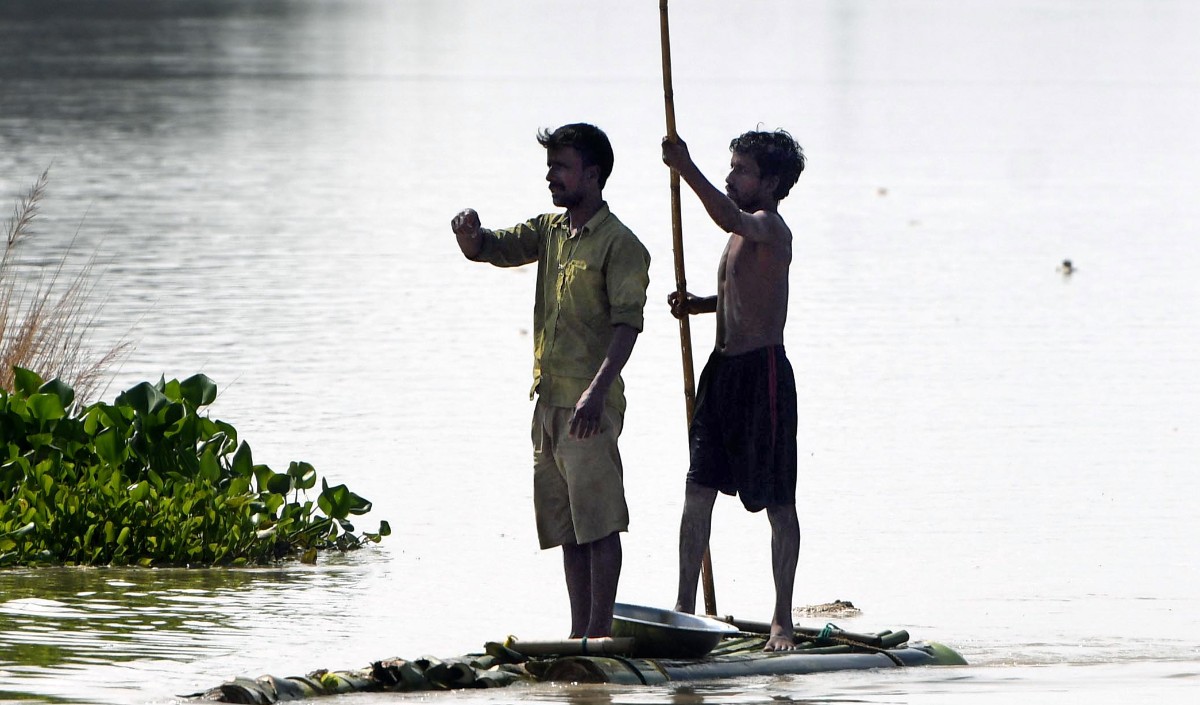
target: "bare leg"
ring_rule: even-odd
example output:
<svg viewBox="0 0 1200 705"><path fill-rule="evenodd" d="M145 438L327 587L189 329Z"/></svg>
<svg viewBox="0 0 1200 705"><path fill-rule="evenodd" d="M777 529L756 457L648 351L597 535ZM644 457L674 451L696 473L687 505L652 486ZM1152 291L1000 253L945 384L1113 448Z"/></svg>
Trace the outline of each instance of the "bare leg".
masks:
<svg viewBox="0 0 1200 705"><path fill-rule="evenodd" d="M711 515L717 494L717 490L688 482L685 489L685 501L681 523L679 547L679 577L676 610L694 614L699 575L704 554L708 546L711 530Z"/></svg>
<svg viewBox="0 0 1200 705"><path fill-rule="evenodd" d="M772 533L772 566L775 588L775 606L771 624L771 634L764 649L769 652L795 649L794 628L792 617L792 604L795 575L797 569L800 532L795 504L767 507L767 513Z"/></svg>
<svg viewBox="0 0 1200 705"><path fill-rule="evenodd" d="M590 548L591 586L590 590L591 598L589 619L587 629L584 635L590 637L600 637L611 636L614 606L623 557L619 531L586 545Z"/></svg>
<svg viewBox="0 0 1200 705"><path fill-rule="evenodd" d="M564 567L572 617L571 638L611 636L613 611L623 556L619 533L615 532L604 538L585 544L563 544Z"/></svg>
<svg viewBox="0 0 1200 705"><path fill-rule="evenodd" d="M563 544L563 561L571 612L571 639L586 636L590 617L592 600L591 585L591 551L589 545Z"/></svg>

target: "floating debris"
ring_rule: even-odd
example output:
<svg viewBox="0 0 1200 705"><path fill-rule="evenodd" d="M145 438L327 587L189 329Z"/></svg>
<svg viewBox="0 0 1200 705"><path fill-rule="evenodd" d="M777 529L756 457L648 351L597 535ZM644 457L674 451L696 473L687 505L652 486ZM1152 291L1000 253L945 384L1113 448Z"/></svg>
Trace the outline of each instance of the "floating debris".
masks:
<svg viewBox="0 0 1200 705"><path fill-rule="evenodd" d="M838 599L828 603L793 608L793 615L801 617L846 618L861 616L862 611L851 602Z"/></svg>

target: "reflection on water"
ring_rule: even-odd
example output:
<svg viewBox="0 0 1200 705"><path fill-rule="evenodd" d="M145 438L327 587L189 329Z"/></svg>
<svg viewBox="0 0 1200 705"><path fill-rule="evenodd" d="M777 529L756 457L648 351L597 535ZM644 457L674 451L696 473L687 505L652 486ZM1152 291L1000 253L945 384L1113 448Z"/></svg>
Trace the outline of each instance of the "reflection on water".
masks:
<svg viewBox="0 0 1200 705"><path fill-rule="evenodd" d="M334 557L319 569L293 565L276 569L175 569L60 568L0 571L0 692L20 690L57 692L64 697L120 701L146 688L145 679L168 677L186 663L220 662L225 654L244 649L246 640L265 632L317 633L335 638L360 626L344 618L341 607L352 602L376 557L365 551L350 557ZM88 672L87 685L62 682L62 672ZM166 679L151 689L163 692L171 687Z"/></svg>
<svg viewBox="0 0 1200 705"><path fill-rule="evenodd" d="M17 650L15 662L41 649L62 650L66 647L78 660L127 660L156 655L194 657L209 651L246 626L270 624L316 607L305 598L318 594L335 599L353 581L354 573L323 571L299 572L295 570L83 569L64 568L0 573L0 586L5 599L0 605L0 614L6 617L0 643Z"/></svg>

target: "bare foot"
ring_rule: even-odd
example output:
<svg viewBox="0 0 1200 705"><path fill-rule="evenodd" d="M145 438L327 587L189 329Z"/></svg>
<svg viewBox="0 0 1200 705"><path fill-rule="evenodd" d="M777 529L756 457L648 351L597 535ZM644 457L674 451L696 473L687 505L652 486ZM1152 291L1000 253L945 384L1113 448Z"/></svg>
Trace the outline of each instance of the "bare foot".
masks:
<svg viewBox="0 0 1200 705"><path fill-rule="evenodd" d="M793 634L794 630L790 626L786 628L772 625L771 629L771 633L763 650L767 652L789 651L797 649Z"/></svg>

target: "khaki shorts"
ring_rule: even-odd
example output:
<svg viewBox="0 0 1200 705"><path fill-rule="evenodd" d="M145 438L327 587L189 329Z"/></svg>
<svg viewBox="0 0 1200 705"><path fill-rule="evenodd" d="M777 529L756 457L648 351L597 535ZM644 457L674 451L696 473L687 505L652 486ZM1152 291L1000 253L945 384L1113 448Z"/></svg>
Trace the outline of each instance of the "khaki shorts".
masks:
<svg viewBox="0 0 1200 705"><path fill-rule="evenodd" d="M547 405L539 397L533 414L532 437L534 452L534 505L539 541L542 549L568 544L586 544L603 538L615 532L627 530L629 520L623 485L623 470L617 444L624 420L620 413L606 406L599 433L585 440L569 437L569 421L574 409Z"/></svg>

